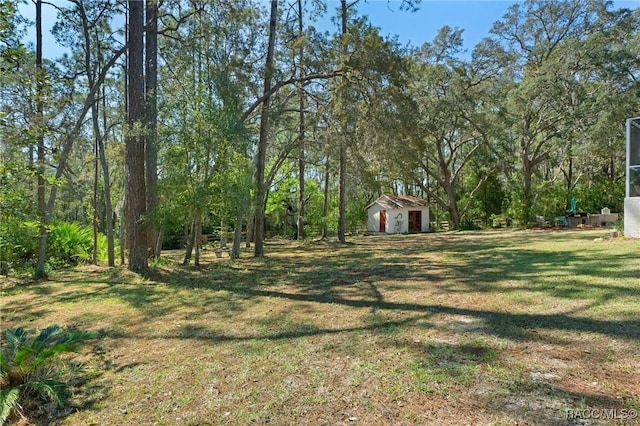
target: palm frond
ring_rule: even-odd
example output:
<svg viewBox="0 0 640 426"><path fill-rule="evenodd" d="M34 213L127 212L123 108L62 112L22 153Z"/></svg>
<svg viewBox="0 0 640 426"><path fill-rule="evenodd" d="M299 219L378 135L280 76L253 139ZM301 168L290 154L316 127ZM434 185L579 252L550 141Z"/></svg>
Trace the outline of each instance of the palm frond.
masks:
<svg viewBox="0 0 640 426"><path fill-rule="evenodd" d="M13 358L11 362L11 368L18 370L28 369L28 363L34 351L32 346L28 346L22 346L17 348L13 354Z"/></svg>
<svg viewBox="0 0 640 426"><path fill-rule="evenodd" d="M77 349L77 342L70 341L68 342L58 343L52 346L40 350L34 358L32 364L32 368L36 369L42 364L46 362L51 358L60 354L68 352L75 352Z"/></svg>
<svg viewBox="0 0 640 426"><path fill-rule="evenodd" d="M24 329L20 327L6 331L6 342L0 350L0 378L3 386L9 387L0 394L0 415L2 424L16 409L22 399L36 397L50 400L62 407L70 395L68 383L56 380L67 376L63 373L65 365L59 355L63 353L75 351L81 341L95 337L94 334L66 330L57 325L52 325L35 333Z"/></svg>
<svg viewBox="0 0 640 426"><path fill-rule="evenodd" d="M16 405L17 404L20 393L19 389L14 387L15 388L11 388L0 390L0 424L4 424L7 419Z"/></svg>
<svg viewBox="0 0 640 426"><path fill-rule="evenodd" d="M50 380L34 380L27 382L23 385L23 389L29 389L57 404L58 406L62 406L67 400L69 396L68 385L60 381L48 379Z"/></svg>
<svg viewBox="0 0 640 426"><path fill-rule="evenodd" d="M9 368L9 361L6 355L4 350L0 349L0 376L1 376L5 375Z"/></svg>
<svg viewBox="0 0 640 426"><path fill-rule="evenodd" d="M13 329L8 329L5 334L6 335L7 343L8 358L12 358L15 353L16 349L24 345L28 337L28 333L23 327L18 327Z"/></svg>

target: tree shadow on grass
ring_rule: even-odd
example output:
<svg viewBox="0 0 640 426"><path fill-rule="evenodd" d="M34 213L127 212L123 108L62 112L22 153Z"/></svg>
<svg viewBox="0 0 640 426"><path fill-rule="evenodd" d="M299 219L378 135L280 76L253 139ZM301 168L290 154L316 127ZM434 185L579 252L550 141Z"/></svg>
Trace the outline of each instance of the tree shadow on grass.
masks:
<svg viewBox="0 0 640 426"><path fill-rule="evenodd" d="M422 279L426 285L433 282L446 291L487 292L509 292L521 290L544 292L554 297L571 298L582 296L600 303L619 297L635 297L635 290L629 287L589 283L588 289L580 286L580 282L564 283L547 283L538 279L553 271L560 273L564 267L569 275L595 277L607 274L621 262L626 262L628 256L604 257L592 261L586 270L582 266L584 254L569 252L508 250L515 237L525 242L529 236L484 239L480 237L463 245L450 239L415 239L416 243L405 248L396 247L401 253L397 258L379 259L373 255L339 247L336 252L325 253L326 247L319 247L313 256L297 257L295 253L307 251L308 247L303 246L275 259L263 259L259 261L242 261L234 265L218 264L196 269L182 268L156 270L145 277L152 282L165 284L170 288L199 290L193 298L185 297L172 305L164 302L154 286L142 286L137 289L116 286L109 290L151 317L162 316L191 303L212 305L238 299L240 303L228 305L229 309L243 310L265 298L280 299L310 303L333 304L360 309L415 312L431 315L442 314L475 318L484 322L486 332L514 340L534 338L527 330L540 329L595 333L626 339L633 339L640 336L640 318L612 320L573 316L565 313L514 313L423 303L389 302L384 299L384 289L376 284L385 279ZM412 269L404 262L425 241L443 251L457 253L474 253L441 274L429 272L431 265ZM530 286L516 285L512 288L492 285L496 280L518 280L530 277L536 284ZM617 274L613 271L613 278L626 278L634 272L624 271ZM499 266L494 270L483 269L482 265ZM454 284L447 279L449 275L458 277ZM466 289L460 290L459 282L467 283ZM376 250L388 250L375 243ZM446 265L437 265L444 270Z"/></svg>
<svg viewBox="0 0 640 426"><path fill-rule="evenodd" d="M472 241L463 245L448 238L413 238L408 245L401 238L377 240L347 247L300 247L260 261L244 260L234 263L211 263L202 267L177 267L152 269L143 276L146 281L141 284L129 284L127 275L103 279L75 277L68 282L92 287L83 292L69 291L55 297L64 303L81 302L88 299L117 298L152 319L162 320L185 309L187 324L163 332L107 330L104 334L110 338L192 339L215 344L233 342L248 346L244 350L251 350L251 341L289 341L293 339L356 333L377 333L382 344L397 345L411 351L415 359L415 375L444 374L444 380L463 380L469 368L500 358L499 350L482 343L404 342L396 340L396 330L435 330L443 323L442 318L471 318L477 326L468 336L498 337L516 341L535 341L544 340L537 331L542 330L597 334L635 342L640 334L640 318L631 318L619 321L575 316L565 313L513 313L475 307L460 307L435 303L426 296L414 302L401 302L385 299L386 292L412 286L432 286L451 292L479 293L483 292L538 291L554 297L569 298L579 296L598 301L638 295L630 287L588 283L592 293L580 286L580 278L571 283L548 283L540 279L552 271L564 274L596 276L607 274L630 256L606 256L585 267L584 256L579 253L511 249L510 240L496 236L487 241ZM219 314L228 313L231 322L234 315L266 302L275 305L274 315L249 320L256 328L235 333L229 328L211 326L198 319L200 307ZM315 306L349 308L364 324L345 326L317 323L312 319ZM450 265L446 259L428 264L421 255L427 250L439 250L456 258ZM511 279L524 282L511 287L497 287L493 282ZM634 273L626 270L610 276L629 281ZM572 401L592 397L587 393L573 393L565 397ZM608 404L613 402L594 400L594 404ZM301 309L301 317L291 312ZM43 301L51 294L42 292ZM552 384L544 389L554 391ZM102 392L96 388L96 397ZM563 344L560 340L549 343Z"/></svg>
<svg viewBox="0 0 640 426"><path fill-rule="evenodd" d="M520 340L526 336L515 330L542 329L597 333L624 339L635 340L640 336L640 318L616 321L603 320L580 317L574 317L563 314L543 314L509 313L441 305L395 302L388 302L377 300L356 300L333 297L329 300L322 295L299 293L290 293L271 290L249 288L243 290L243 294L253 297L265 297L317 303L329 303L356 308L373 308L381 310L398 310L412 312L418 312L426 315L445 314L471 317L483 320L493 333L501 337Z"/></svg>

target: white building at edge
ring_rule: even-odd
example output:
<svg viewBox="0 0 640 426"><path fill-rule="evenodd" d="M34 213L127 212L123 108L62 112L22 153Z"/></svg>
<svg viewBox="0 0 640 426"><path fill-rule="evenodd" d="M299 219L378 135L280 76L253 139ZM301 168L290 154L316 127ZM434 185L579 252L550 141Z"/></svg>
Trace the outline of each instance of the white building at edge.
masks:
<svg viewBox="0 0 640 426"><path fill-rule="evenodd" d="M640 238L640 185L634 185L632 179L634 173L640 174L640 117L628 119L626 123L627 139L626 166L626 181L625 179L626 188L624 204L624 235L628 238Z"/></svg>

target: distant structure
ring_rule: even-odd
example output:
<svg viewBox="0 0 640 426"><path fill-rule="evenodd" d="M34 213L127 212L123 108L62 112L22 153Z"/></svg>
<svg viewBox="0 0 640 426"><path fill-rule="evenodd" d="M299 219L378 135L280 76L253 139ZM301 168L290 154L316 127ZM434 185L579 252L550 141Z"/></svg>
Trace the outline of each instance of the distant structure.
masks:
<svg viewBox="0 0 640 426"><path fill-rule="evenodd" d="M627 119L626 124L627 135L626 154L626 188L624 204L624 231L625 237L632 238L640 238L640 117Z"/></svg>
<svg viewBox="0 0 640 426"><path fill-rule="evenodd" d="M383 195L366 207L368 215L367 231L371 233L385 233L389 234L429 232L429 203L421 198L409 196Z"/></svg>

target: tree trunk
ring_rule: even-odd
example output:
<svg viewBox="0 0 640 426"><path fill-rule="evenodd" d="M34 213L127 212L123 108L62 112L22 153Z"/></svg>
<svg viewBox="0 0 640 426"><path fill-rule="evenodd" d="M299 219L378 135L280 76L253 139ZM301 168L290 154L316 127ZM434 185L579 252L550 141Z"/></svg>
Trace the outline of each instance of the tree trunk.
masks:
<svg viewBox="0 0 640 426"><path fill-rule="evenodd" d="M98 189L99 169L98 165L99 161L98 145L98 141L100 133L99 127L97 124L99 121L98 115L99 111L95 102L92 111L92 119L94 127L94 177L93 186L92 205L93 213L92 217L93 243L92 263L96 266L98 258L97 254L98 250L98 220L97 197Z"/></svg>
<svg viewBox="0 0 640 426"><path fill-rule="evenodd" d="M98 220L97 201L99 170L99 163L101 139L102 135L100 130L98 101L95 99L91 105L94 145L94 175L92 204L93 212L92 224L93 234L93 253L92 258L93 264L97 264L98 238ZM77 6L82 22L82 29L84 41L84 62L89 90L95 85L96 75L96 71L93 66L91 55L91 43L90 26L83 3L79 2ZM97 45L99 59L100 59L99 48L99 42ZM111 219L108 215L106 222ZM106 113L104 110L103 114L106 118ZM104 191L108 191L107 186Z"/></svg>
<svg viewBox="0 0 640 426"><path fill-rule="evenodd" d="M324 180L324 189L323 210L322 215L323 219L322 232L322 239L328 239L328 210L329 194L330 172L330 168L329 155L326 159L326 164Z"/></svg>
<svg viewBox="0 0 640 426"><path fill-rule="evenodd" d="M185 240L186 247L185 250L185 254L183 262L183 265L189 265L191 258L193 249L195 232L195 218L190 224L190 225L186 227Z"/></svg>
<svg viewBox="0 0 640 426"><path fill-rule="evenodd" d="M158 205L157 182L157 23L158 7L157 0L146 0L146 15L147 25L145 37L146 42L145 49L145 63L146 129L146 137L145 152L147 203L146 208L148 214L152 215L152 220L148 223L147 234L147 241L151 255L156 259L161 255L157 245L158 233L157 219L154 213Z"/></svg>
<svg viewBox="0 0 640 426"><path fill-rule="evenodd" d="M220 228L220 248L225 249L223 248L227 248L227 220L224 214L223 214L221 219Z"/></svg>
<svg viewBox="0 0 640 426"><path fill-rule="evenodd" d="M460 225L460 213L457 205L456 182L448 171L443 172L443 179L442 184L444 191L446 195L446 209L449 213L450 218L451 222L451 229L455 230L459 229ZM444 168L447 166L443 166L443 170Z"/></svg>
<svg viewBox="0 0 640 426"><path fill-rule="evenodd" d="M36 0L36 120L36 125L37 161L37 197L38 211L40 223L39 232L39 247L38 258L34 274L36 278L46 278L45 264L47 241L48 234L47 229L47 211L45 201L45 165L46 161L45 157L44 134L44 90L43 86L44 82L44 78L42 64L43 57L42 46L42 0Z"/></svg>
<svg viewBox="0 0 640 426"><path fill-rule="evenodd" d="M523 226L532 223L532 218L533 216L531 212L532 206L532 180L533 170L531 163L525 151L523 153L523 189L522 200L521 221Z"/></svg>
<svg viewBox="0 0 640 426"><path fill-rule="evenodd" d="M126 209L125 206L125 201L122 202L122 207L119 211L119 221L120 253L120 264L123 265L125 264L125 258L127 246L125 245L127 244L126 229L124 213ZM126 188L123 191L123 198L126 200L126 192ZM126 186L126 174L125 179L124 185Z"/></svg>
<svg viewBox="0 0 640 426"><path fill-rule="evenodd" d="M342 117L342 134L339 139L340 143L339 154L339 192L338 227L338 240L342 243L346 243L346 208L345 204L346 200L346 141L348 129L346 121L348 117ZM347 29L347 7L346 0L341 0L341 14L342 26L341 30L342 38L342 47L343 63L346 59L347 49L346 39ZM342 96L341 102L346 103L346 98ZM342 95L344 95L345 90L343 87Z"/></svg>
<svg viewBox="0 0 640 426"><path fill-rule="evenodd" d="M247 197L243 196L238 206L236 221L234 230L234 234L232 248L230 254L230 259L238 259L240 256L240 249L242 233L242 226L244 218L244 214L246 207L247 201ZM248 234L249 230L247 228L247 234ZM248 235L247 237L247 241L249 239Z"/></svg>
<svg viewBox="0 0 640 426"><path fill-rule="evenodd" d="M127 237L125 221L125 216L128 184L127 179L126 167L123 176L123 197L121 202L121 206L118 210L119 214L119 226L120 248L120 259L121 265L125 265L125 258L127 242ZM128 53L125 57L125 63L123 67L123 83L125 96L124 97L124 112L126 116L128 116L129 106L128 95L129 91L128 86L129 85L127 73L129 66ZM125 16L126 22L125 27L128 29L129 25L129 19L128 14Z"/></svg>
<svg viewBox="0 0 640 426"><path fill-rule="evenodd" d="M95 97L97 92L103 83L109 70L126 51L128 46L123 46L114 53L104 66L97 78L94 85L90 90L83 103L81 111L77 114L74 125L70 132L65 134L61 143L62 148L58 163L56 167L55 179L60 179L63 175L75 141L82 129L85 122L86 115L95 101ZM46 205L45 219L44 224L48 224L52 217L56 199L58 186L54 185L50 189L48 199ZM45 231L44 238L40 238L40 245L38 263L36 266L36 277L40 272L44 275L44 263L46 252L46 246L47 234Z"/></svg>
<svg viewBox="0 0 640 426"><path fill-rule="evenodd" d="M300 73L299 76L301 80L298 85L299 107L299 143L300 147L299 160L299 194L298 207L297 230L297 239L301 240L305 238L304 226L305 204L305 114L305 104L304 83L301 81L304 74L303 62L304 58L304 49L301 43L298 54L299 60L298 68ZM298 0L298 29L300 39L303 35L303 13L302 0Z"/></svg>
<svg viewBox="0 0 640 426"><path fill-rule="evenodd" d="M144 3L134 0L128 0L129 16L128 39L129 48L128 69L129 88L128 97L128 126L125 144L125 167L128 178L127 185L127 198L125 216L127 229L129 270L140 271L147 267L147 251L146 230L141 220L146 211L145 156L145 142L143 125L145 116L144 111L145 98L144 93L143 61L144 53L143 33L144 25Z"/></svg>
<svg viewBox="0 0 640 426"><path fill-rule="evenodd" d="M195 220L194 233L193 231L194 247L195 251L194 258L194 266L200 266L200 248L202 243L201 240L201 218L199 214L198 214Z"/></svg>
<svg viewBox="0 0 640 426"><path fill-rule="evenodd" d="M264 257L264 252L265 203L267 188L264 181L267 145L269 133L269 116L268 114L270 97L266 96L262 104L257 160L256 179L255 219L254 250L254 257ZM273 61L275 46L277 15L277 0L271 0L271 6L268 43L265 69L264 86L263 93L266 94L270 92L274 65Z"/></svg>
<svg viewBox="0 0 640 426"><path fill-rule="evenodd" d="M157 235L156 244L155 253L161 253L162 248L163 236L164 234L162 230L159 230Z"/></svg>
<svg viewBox="0 0 640 426"><path fill-rule="evenodd" d="M255 229L254 225L255 221L255 217L254 214L250 214L249 218L247 221L247 230L245 244L245 248L249 249L251 246L251 242L254 241L254 231Z"/></svg>
<svg viewBox="0 0 640 426"><path fill-rule="evenodd" d="M104 142L104 138L99 138L98 143L99 155L103 174L104 186L105 207L107 247L108 266L112 267L115 266L115 254L114 231L114 225L113 210L111 198L110 185L111 187L108 162L107 162ZM103 88L103 106L102 110L103 116L103 128L105 131L104 137L106 138L107 121L106 110L106 94Z"/></svg>

